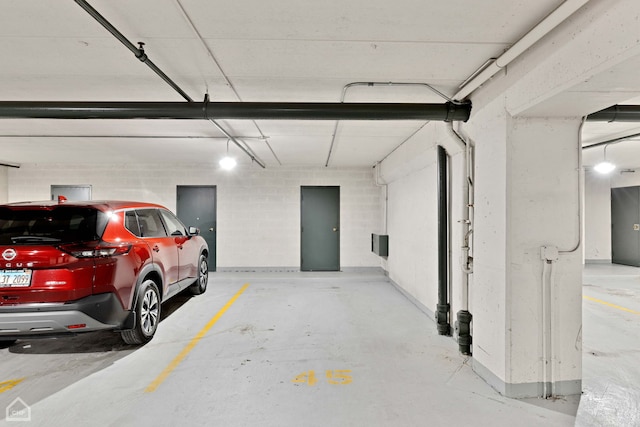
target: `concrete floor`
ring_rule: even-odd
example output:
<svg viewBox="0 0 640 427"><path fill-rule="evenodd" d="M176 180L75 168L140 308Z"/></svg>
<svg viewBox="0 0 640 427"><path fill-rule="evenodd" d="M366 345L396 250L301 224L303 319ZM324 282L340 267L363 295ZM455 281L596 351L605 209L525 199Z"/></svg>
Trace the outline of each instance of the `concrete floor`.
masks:
<svg viewBox="0 0 640 427"><path fill-rule="evenodd" d="M4 408L20 409L23 401L31 412L15 413L14 418L30 416L32 426L174 426L400 426L481 425L504 426L638 425L638 394L630 388L639 375L632 362L639 352L637 315L585 299L585 367L584 394L576 417L577 398L548 401L536 399L516 400L504 398L475 375L451 338L437 336L435 323L396 290L383 274L375 273L212 273L209 291L198 298L180 297L164 307L166 314L152 343L134 349L121 344L117 334L102 332L55 340L24 340L0 352L0 417L5 417ZM639 311L638 291L640 268L628 271L636 288L627 287L626 279L614 280L615 288L608 287L617 270L596 270L592 276L587 267L585 294ZM4 419L0 425L16 425ZM246 290L238 296L238 292L248 283Z"/></svg>
<svg viewBox="0 0 640 427"><path fill-rule="evenodd" d="M588 264L584 270L583 285L583 393L577 415L576 426L640 426L640 335L640 268L609 264Z"/></svg>

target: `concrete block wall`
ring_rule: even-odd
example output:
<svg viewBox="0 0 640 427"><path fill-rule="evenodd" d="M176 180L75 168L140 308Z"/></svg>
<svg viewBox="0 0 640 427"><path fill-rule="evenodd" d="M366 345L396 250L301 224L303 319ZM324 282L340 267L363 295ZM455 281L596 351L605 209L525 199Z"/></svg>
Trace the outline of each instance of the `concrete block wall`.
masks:
<svg viewBox="0 0 640 427"><path fill-rule="evenodd" d="M26 164L20 168L8 170L8 201L35 200L50 200L50 185L92 185L93 200L108 199L141 200L162 204L174 211L176 207L176 185L215 185L217 189L217 268L300 268L300 186L341 186L341 267L380 267L380 258L371 253L371 233L380 233L382 226L382 189L376 186L372 168L337 169L319 168L289 168L277 167L262 169L256 166L240 166L233 171L224 171L210 164L167 164L149 165L119 164L108 165Z"/></svg>

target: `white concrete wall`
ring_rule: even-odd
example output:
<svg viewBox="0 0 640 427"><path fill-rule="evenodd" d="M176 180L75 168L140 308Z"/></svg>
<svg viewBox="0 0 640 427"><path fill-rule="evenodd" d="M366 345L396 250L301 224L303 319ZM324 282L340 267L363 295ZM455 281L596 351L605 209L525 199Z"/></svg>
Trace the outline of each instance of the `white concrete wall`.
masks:
<svg viewBox="0 0 640 427"><path fill-rule="evenodd" d="M618 172L614 171L610 177L611 188L625 187L634 186L640 186L640 169L631 169L623 173Z"/></svg>
<svg viewBox="0 0 640 427"><path fill-rule="evenodd" d="M341 267L380 267L380 258L371 253L370 233L379 233L381 228L381 189L374 184L373 169L281 168L238 168L232 172L222 171L207 164L183 165L65 165L25 164L19 169L10 170L8 176L9 186L8 201L50 199L50 185L91 184L93 200L106 199L140 200L158 203L176 211L176 185L217 185L217 248L217 267L222 268L248 267L277 268L281 267L300 268L300 185L333 185L341 187Z"/></svg>
<svg viewBox="0 0 640 427"><path fill-rule="evenodd" d="M389 188L389 255L387 265L389 277L428 309L435 312L437 303L438 275L437 204L435 152L432 148L428 154L432 159L424 168L390 183Z"/></svg>
<svg viewBox="0 0 640 427"><path fill-rule="evenodd" d="M548 267L552 298L551 305L554 382L571 381L581 378L581 347L579 343L582 326L581 310L582 302L582 252L579 246L581 232L578 158L580 151L578 144L579 119L534 119L520 118L514 120L509 137L509 156L511 160L508 176L509 191L508 224L510 231L508 246L509 275L507 285L508 292L507 299L510 309L506 318L511 319L507 336L511 361L509 369L509 382L514 384L537 382L540 369L538 340L532 340L533 335L542 338L538 305L544 263L540 256L540 247L546 245L557 247L562 252L558 261Z"/></svg>
<svg viewBox="0 0 640 427"><path fill-rule="evenodd" d="M478 118L464 127L476 141L475 168L475 211L473 227L474 231L473 294L471 301L473 320L473 342L474 358L500 380L506 383L506 333L507 275L508 254L507 249L507 234L509 230L507 223L507 152L506 115L500 103L495 103L491 107L486 108Z"/></svg>
<svg viewBox="0 0 640 427"><path fill-rule="evenodd" d="M455 313L462 308L463 299L461 286L462 276L459 260L461 256L462 236L462 226L458 222L463 216L462 184L464 180L463 157L461 149L444 123L430 123L380 164L380 180L388 184L388 212L389 258L382 264L391 279L430 313L435 313L438 301L438 252L437 167L436 148L438 144L445 147L450 157L449 163L450 191L449 197L451 233L450 238L450 281L451 325L455 320Z"/></svg>
<svg viewBox="0 0 640 427"><path fill-rule="evenodd" d="M585 262L602 262L611 261L611 196L610 192L611 184L611 176L600 174L594 171L585 171L585 213L584 218L585 240Z"/></svg>

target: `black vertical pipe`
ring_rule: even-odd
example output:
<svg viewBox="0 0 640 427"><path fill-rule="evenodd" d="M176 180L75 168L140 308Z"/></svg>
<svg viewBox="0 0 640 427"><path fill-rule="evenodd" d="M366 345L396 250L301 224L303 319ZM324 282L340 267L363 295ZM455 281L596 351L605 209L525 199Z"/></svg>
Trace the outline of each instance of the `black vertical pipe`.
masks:
<svg viewBox="0 0 640 427"><path fill-rule="evenodd" d="M459 351L464 355L472 355L471 347L472 341L471 330L471 326L472 316L470 312L466 310L461 310L457 312L457 320L456 324L458 339Z"/></svg>
<svg viewBox="0 0 640 427"><path fill-rule="evenodd" d="M449 262L448 245L448 200L447 167L448 157L446 151L442 146L437 146L437 170L438 216L438 301L436 315L438 333L441 335L451 335L451 327L449 321L449 313L450 309L448 293L448 266Z"/></svg>

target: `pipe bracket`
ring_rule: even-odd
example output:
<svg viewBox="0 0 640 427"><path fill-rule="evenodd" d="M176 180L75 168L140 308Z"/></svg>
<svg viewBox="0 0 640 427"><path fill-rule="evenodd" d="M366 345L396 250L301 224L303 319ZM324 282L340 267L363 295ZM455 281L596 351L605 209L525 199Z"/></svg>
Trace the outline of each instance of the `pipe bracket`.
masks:
<svg viewBox="0 0 640 427"><path fill-rule="evenodd" d="M144 63L145 62L148 60L148 56L146 54L144 50L144 47L145 43L143 42L138 42L138 48L137 53L135 53L136 58L137 58L142 62Z"/></svg>

